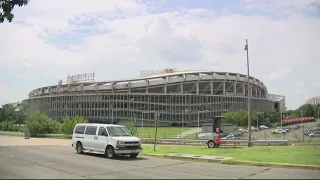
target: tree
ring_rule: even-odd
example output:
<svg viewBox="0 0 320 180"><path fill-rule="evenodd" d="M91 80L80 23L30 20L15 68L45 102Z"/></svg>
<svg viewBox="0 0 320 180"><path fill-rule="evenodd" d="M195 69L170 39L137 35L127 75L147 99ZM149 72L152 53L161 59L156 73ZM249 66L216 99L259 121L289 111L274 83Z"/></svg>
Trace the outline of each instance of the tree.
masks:
<svg viewBox="0 0 320 180"><path fill-rule="evenodd" d="M3 121L9 122L15 124L23 124L26 117L29 112L27 104L18 102L19 103L14 103L4 104L1 109L0 112L0 122L5 122Z"/></svg>
<svg viewBox="0 0 320 180"><path fill-rule="evenodd" d="M0 0L0 9L2 9L2 13L0 10L0 23L3 23L5 19L9 22L13 21L14 15L12 12L12 11L17 4L20 7L28 4L29 0Z"/></svg>
<svg viewBox="0 0 320 180"><path fill-rule="evenodd" d="M125 126L132 134L133 135L137 135L137 129L134 124L128 121L129 122L126 122L122 125Z"/></svg>
<svg viewBox="0 0 320 180"><path fill-rule="evenodd" d="M73 132L73 130L76 124L81 123L88 123L88 120L82 117L76 116L78 117L72 118L74 119L70 119L67 117L63 118L63 122L61 128L62 133L67 134L72 134Z"/></svg>
<svg viewBox="0 0 320 180"><path fill-rule="evenodd" d="M8 103L10 104L6 104L2 106L3 112L3 121L12 122L16 121L15 120L15 111L16 109L14 104L12 103Z"/></svg>
<svg viewBox="0 0 320 180"><path fill-rule="evenodd" d="M39 134L43 134L58 133L60 129L60 123L56 120L49 118L46 114L38 112L35 112L27 116L26 125L29 130L30 130L31 136L36 136Z"/></svg>
<svg viewBox="0 0 320 180"><path fill-rule="evenodd" d="M248 126L248 115L247 111L239 111L231 112L232 111L224 113L221 115L226 117L226 122L231 123L237 126ZM253 112L252 115L252 125L254 125L257 119L257 116L255 112Z"/></svg>
<svg viewBox="0 0 320 180"><path fill-rule="evenodd" d="M24 103L20 103L20 102L16 104L15 111L15 119L14 123L19 124L24 124L25 118L26 120L27 115L29 112L28 105Z"/></svg>

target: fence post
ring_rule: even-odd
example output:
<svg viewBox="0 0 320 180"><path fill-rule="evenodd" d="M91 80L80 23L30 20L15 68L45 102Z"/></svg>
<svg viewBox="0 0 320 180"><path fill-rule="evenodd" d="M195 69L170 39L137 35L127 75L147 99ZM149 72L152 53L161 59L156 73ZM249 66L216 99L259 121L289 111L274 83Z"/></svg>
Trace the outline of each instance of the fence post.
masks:
<svg viewBox="0 0 320 180"><path fill-rule="evenodd" d="M266 137L266 131L264 131L265 141L267 138L266 139L267 135Z"/></svg>
<svg viewBox="0 0 320 180"><path fill-rule="evenodd" d="M304 125L302 125L303 130L302 128L302 131L303 141L304 143Z"/></svg>

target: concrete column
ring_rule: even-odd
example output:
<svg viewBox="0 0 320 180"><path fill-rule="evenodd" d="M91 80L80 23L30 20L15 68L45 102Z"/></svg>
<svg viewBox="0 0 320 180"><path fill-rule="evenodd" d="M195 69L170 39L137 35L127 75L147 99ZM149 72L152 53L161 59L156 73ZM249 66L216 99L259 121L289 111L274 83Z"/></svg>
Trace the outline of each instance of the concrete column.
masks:
<svg viewBox="0 0 320 180"><path fill-rule="evenodd" d="M221 82L223 83L223 95L227 94L226 93L225 82Z"/></svg>
<svg viewBox="0 0 320 180"><path fill-rule="evenodd" d="M199 94L199 82L197 82L196 85L196 94Z"/></svg>
<svg viewBox="0 0 320 180"><path fill-rule="evenodd" d="M182 82L180 85L180 92L183 93L184 87Z"/></svg>
<svg viewBox="0 0 320 180"><path fill-rule="evenodd" d="M246 88L245 89L246 85L244 82L242 85L242 92L243 96L245 96Z"/></svg>
<svg viewBox="0 0 320 180"><path fill-rule="evenodd" d="M213 94L213 81L211 81L210 84L210 93Z"/></svg>

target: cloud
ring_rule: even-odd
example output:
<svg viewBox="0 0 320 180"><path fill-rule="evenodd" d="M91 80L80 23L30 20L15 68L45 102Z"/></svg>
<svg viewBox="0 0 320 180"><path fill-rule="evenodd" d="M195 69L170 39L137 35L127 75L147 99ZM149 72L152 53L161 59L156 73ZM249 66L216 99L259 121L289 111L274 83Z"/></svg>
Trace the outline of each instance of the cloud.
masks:
<svg viewBox="0 0 320 180"><path fill-rule="evenodd" d="M320 82L312 82L312 86L316 87L320 87Z"/></svg>
<svg viewBox="0 0 320 180"><path fill-rule="evenodd" d="M26 98L29 91L34 88L55 84L61 79L65 80L68 73L73 74L95 70L98 80L120 79L139 76L140 70L145 69L155 69L171 67L179 70L194 69L201 69L237 72L246 74L246 53L244 49L245 39L249 39L250 74L258 78L267 85L269 92L279 92L283 90L289 108L300 106L309 97L317 94L316 88L306 86L299 91L295 90L299 82L310 84L317 81L317 68L320 64L318 49L320 42L319 32L320 26L319 20L305 15L303 9L313 1L269 1L265 3L253 1L236 2L243 5L235 7L230 4L222 9L196 8L172 7L168 10L159 10L160 5L164 9L169 2L114 0L107 1L99 0L90 2L86 1L66 1L32 0L28 6L15 9L15 23L7 23L1 24L0 45L0 72L6 75L0 78L9 87L8 92L14 88L19 87L17 95L5 97L0 103L6 103L9 99L18 100ZM250 10L250 14L244 10Z"/></svg>

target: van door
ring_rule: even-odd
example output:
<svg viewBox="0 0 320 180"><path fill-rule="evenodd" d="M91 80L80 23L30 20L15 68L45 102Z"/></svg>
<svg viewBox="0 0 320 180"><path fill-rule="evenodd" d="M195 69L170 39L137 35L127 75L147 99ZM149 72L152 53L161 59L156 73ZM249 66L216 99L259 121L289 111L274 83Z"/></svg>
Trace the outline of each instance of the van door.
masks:
<svg viewBox="0 0 320 180"><path fill-rule="evenodd" d="M95 149L96 149L101 152L105 152L105 149L108 143L108 134L105 127L101 126L100 126L98 130L97 139L96 137L95 145Z"/></svg>
<svg viewBox="0 0 320 180"><path fill-rule="evenodd" d="M94 145L97 131L97 126L89 125L87 125L85 133L84 138L83 148L87 150L95 150L95 149Z"/></svg>

